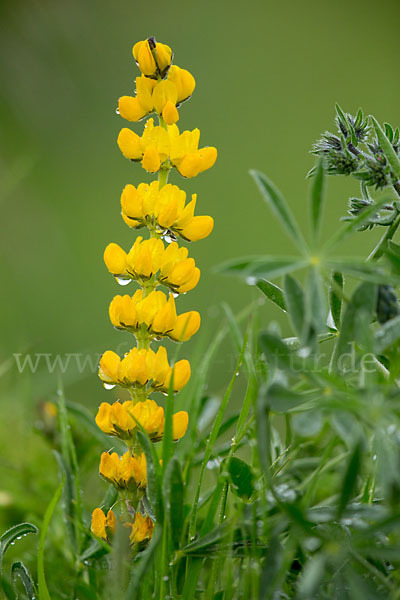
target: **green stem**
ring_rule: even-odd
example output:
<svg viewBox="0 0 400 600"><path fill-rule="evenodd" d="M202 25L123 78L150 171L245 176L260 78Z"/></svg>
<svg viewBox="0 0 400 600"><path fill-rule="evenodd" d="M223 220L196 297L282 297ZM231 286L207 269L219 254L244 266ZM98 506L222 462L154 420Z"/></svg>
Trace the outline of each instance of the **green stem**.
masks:
<svg viewBox="0 0 400 600"><path fill-rule="evenodd" d="M367 259L367 261L374 260L378 260L383 254L387 246L387 242L392 239L400 224L400 213L398 212L392 224L388 229L372 252L370 254Z"/></svg>

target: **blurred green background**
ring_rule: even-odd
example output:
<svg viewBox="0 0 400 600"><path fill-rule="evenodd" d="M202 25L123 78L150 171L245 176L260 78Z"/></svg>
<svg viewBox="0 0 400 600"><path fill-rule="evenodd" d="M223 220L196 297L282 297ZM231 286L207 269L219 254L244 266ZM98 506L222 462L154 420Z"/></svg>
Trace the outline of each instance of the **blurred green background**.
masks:
<svg viewBox="0 0 400 600"><path fill-rule="evenodd" d="M102 257L105 246L112 240L127 248L134 237L120 219L119 198L124 184L151 180L144 170L124 159L116 146L117 131L127 124L114 113L118 96L131 93L138 71L131 54L132 43L151 35L173 47L176 64L192 71L198 83L193 97L181 110L180 128L200 128L202 145L216 145L219 155L215 168L190 181L173 174L170 180L198 196L198 214L210 214L216 219L213 235L189 248L203 274L197 288L179 301L179 310L199 309L203 320L201 338L205 346L224 317L219 304L225 300L236 313L259 295L258 290L212 272L213 266L230 257L261 253L292 253L293 249L260 198L247 170L254 167L267 173L286 195L296 215L307 230L307 172L314 162L309 150L322 131L332 127L335 101L352 113L361 106L380 120L400 125L400 92L398 30L400 7L398 0L368 1L273 1L249 0L245 3L223 0L144 2L122 0L104 1L18 0L0 4L1 151L0 164L1 237L0 362L2 456L0 464L0 502L4 507L5 522L13 519L18 488L36 494L30 471L20 475L32 456L38 456L55 471L53 460L33 430L38 403L48 399L56 388L57 373L49 374L43 358L35 374L18 374L14 353L59 355L88 353L93 357L107 349L128 350L128 337L112 330L107 314L108 303L121 289L106 271ZM94 411L101 401L112 400L89 367L80 376L72 359L64 377L68 397ZM334 230L351 193L357 193L357 184L352 180L330 178L324 228L326 234ZM234 356L227 343L215 362L209 387L213 393L219 394L230 377ZM346 251L362 256L381 232L372 232L347 245ZM261 311L264 324L280 316L275 308L267 304ZM195 340L185 346L181 355L190 357L196 346ZM143 123L131 127L141 133Z"/></svg>

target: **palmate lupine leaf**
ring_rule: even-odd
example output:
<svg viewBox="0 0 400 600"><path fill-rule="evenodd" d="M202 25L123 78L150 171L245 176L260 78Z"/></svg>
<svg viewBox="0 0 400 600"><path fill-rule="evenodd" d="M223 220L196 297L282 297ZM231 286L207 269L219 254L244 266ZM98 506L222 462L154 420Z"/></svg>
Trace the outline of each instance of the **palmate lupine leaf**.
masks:
<svg viewBox="0 0 400 600"><path fill-rule="evenodd" d="M301 232L284 198L281 193L269 179L263 173L251 169L250 174L254 179L263 197L273 212L278 218L289 236L301 252L307 252L307 245Z"/></svg>

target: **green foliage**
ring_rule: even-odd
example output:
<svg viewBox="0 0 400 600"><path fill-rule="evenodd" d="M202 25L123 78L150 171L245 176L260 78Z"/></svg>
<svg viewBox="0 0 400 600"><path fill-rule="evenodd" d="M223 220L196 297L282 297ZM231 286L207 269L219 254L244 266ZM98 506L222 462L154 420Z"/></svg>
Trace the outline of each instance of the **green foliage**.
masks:
<svg viewBox="0 0 400 600"><path fill-rule="evenodd" d="M148 486L142 504L156 523L151 542L130 550L124 530L110 543L94 539L89 530L90 513L80 487L91 466L85 471L79 460L93 444L105 445L105 438L91 423L90 414L58 392L58 432L51 445L63 480L46 510L40 537L37 571L33 562L34 551L15 560L8 547L22 533L37 532L35 525L20 524L0 538L1 559L6 549L13 565L3 568L3 587L8 598L17 598L23 587L26 598L36 597L36 581L40 600L50 598L107 599L111 592L120 599L248 600L271 599L398 599L400 579L400 320L397 297L400 274L400 246L392 240L399 224L397 200L372 199L367 189L370 183L365 176L380 160L388 187L397 195L398 132L387 124L382 128L359 112L354 118L337 107L338 134L325 134L315 151L320 155L313 173L308 203L311 220L311 240L307 241L282 195L263 173L251 172L262 195L298 250L298 256L262 256L231 259L218 270L254 287L260 299L275 303L284 325L261 322L257 301L235 316L227 303L222 306L223 322L212 341L201 348L192 364L193 381L175 401L171 392L166 400L166 431L163 442L155 445L142 429L137 437L146 455ZM352 214L327 241L321 234L323 206L328 200L326 174L350 172L361 180L361 202L352 201ZM382 212L397 214L367 258L338 256L337 250L348 238L369 234L370 228L381 225ZM209 387L209 371L221 347L233 356L231 376L221 396ZM191 415L188 433L178 444L172 440L172 417L175 402L181 402ZM109 486L100 505L105 509L124 510ZM357 155L367 143L373 160ZM59 583L60 563L66 574L64 586ZM62 495L62 509L55 510Z"/></svg>

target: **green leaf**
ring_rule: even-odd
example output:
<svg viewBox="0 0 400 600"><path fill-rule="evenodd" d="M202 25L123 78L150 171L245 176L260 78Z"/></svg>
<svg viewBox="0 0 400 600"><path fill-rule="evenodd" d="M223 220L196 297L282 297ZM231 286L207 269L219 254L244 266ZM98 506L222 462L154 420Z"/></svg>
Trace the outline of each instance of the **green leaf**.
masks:
<svg viewBox="0 0 400 600"><path fill-rule="evenodd" d="M295 220L284 198L272 182L262 173L251 169L250 174L254 179L261 193L265 200L291 238L302 252L308 247L307 246Z"/></svg>
<svg viewBox="0 0 400 600"><path fill-rule="evenodd" d="M338 331L340 329L341 321L342 300L342 296L341 292L343 292L344 282L343 274L337 271L334 271L331 276L331 282L329 290L329 300L331 313L333 321Z"/></svg>
<svg viewBox="0 0 400 600"><path fill-rule="evenodd" d="M35 586L33 581L29 572L23 563L19 561L13 563L11 569L11 573L13 585L14 590L18 598L17 580L20 579L24 587L26 595L27 595L29 600L35 600L36 595Z"/></svg>
<svg viewBox="0 0 400 600"><path fill-rule="evenodd" d="M306 308L305 312L306 316L306 323L312 325L313 333L318 334L326 331L327 311L324 290L320 273L316 266L312 266L309 271L307 281L306 304Z"/></svg>
<svg viewBox="0 0 400 600"><path fill-rule="evenodd" d="M389 347L400 340L400 315L384 323L375 333L375 353L380 354Z"/></svg>
<svg viewBox="0 0 400 600"><path fill-rule="evenodd" d="M310 202L311 206L311 219L314 236L316 236L319 230L321 220L325 188L325 179L324 158L320 156L315 169L312 182Z"/></svg>
<svg viewBox="0 0 400 600"><path fill-rule="evenodd" d="M147 495L154 513L158 521L162 522L163 518L163 506L160 482L161 480L161 469L155 449L147 434L143 431L137 431L137 434L139 442L142 447L146 457L147 469Z"/></svg>
<svg viewBox="0 0 400 600"><path fill-rule="evenodd" d="M332 357L332 366L340 370L342 360L346 356L352 353L352 343L356 341L361 337L363 340L366 332L357 330L361 325L359 317L361 312L365 317L362 321L363 325L367 319L371 321L376 308L377 289L375 285L368 282L366 282L359 285L354 292L344 314L341 330Z"/></svg>
<svg viewBox="0 0 400 600"><path fill-rule="evenodd" d="M370 118L372 122L380 145L390 165L394 175L398 181L400 179L400 160L390 141L385 134L385 133L375 118L370 114Z"/></svg>
<svg viewBox="0 0 400 600"><path fill-rule="evenodd" d="M40 600L51 600L48 590L45 577L44 566L44 560L45 542L51 519L62 494L65 482L65 478L64 476L46 510L43 521L39 543L37 562L38 584L38 591Z"/></svg>
<svg viewBox="0 0 400 600"><path fill-rule="evenodd" d="M165 473L164 488L164 497L167 514L167 518L170 526L170 537L173 543L175 550L179 548L184 520L184 489L180 465L176 458L172 458L168 465Z"/></svg>
<svg viewBox="0 0 400 600"><path fill-rule="evenodd" d="M350 458L343 481L337 512L337 518L340 519L347 505L353 496L357 486L357 479L361 469L363 445L362 440L359 440L355 446Z"/></svg>
<svg viewBox="0 0 400 600"><path fill-rule="evenodd" d="M276 285L269 281L265 279L261 279L256 282L256 286L273 302L280 308L284 311L286 311L286 306L282 289Z"/></svg>
<svg viewBox="0 0 400 600"><path fill-rule="evenodd" d="M216 271L228 275L235 275L246 279L249 284L255 285L260 278L267 279L278 277L305 267L308 263L305 259L301 259L297 257L258 256L251 256L249 257L237 258L228 260L216 267Z"/></svg>
<svg viewBox="0 0 400 600"><path fill-rule="evenodd" d="M246 500L250 500L255 490L254 484L255 476L250 466L242 460L236 457L232 457L229 461L227 467L232 491L241 498Z"/></svg>
<svg viewBox="0 0 400 600"><path fill-rule="evenodd" d="M6 532L1 535L0 540L0 572L4 555L10 546L15 543L15 541L28 534L31 533L37 534L39 532L38 528L34 525L28 522L24 522L10 528Z"/></svg>
<svg viewBox="0 0 400 600"><path fill-rule="evenodd" d="M305 328L305 304L304 293L302 288L298 281L288 274L284 277L284 284L285 302L294 331L299 338L302 338Z"/></svg>

